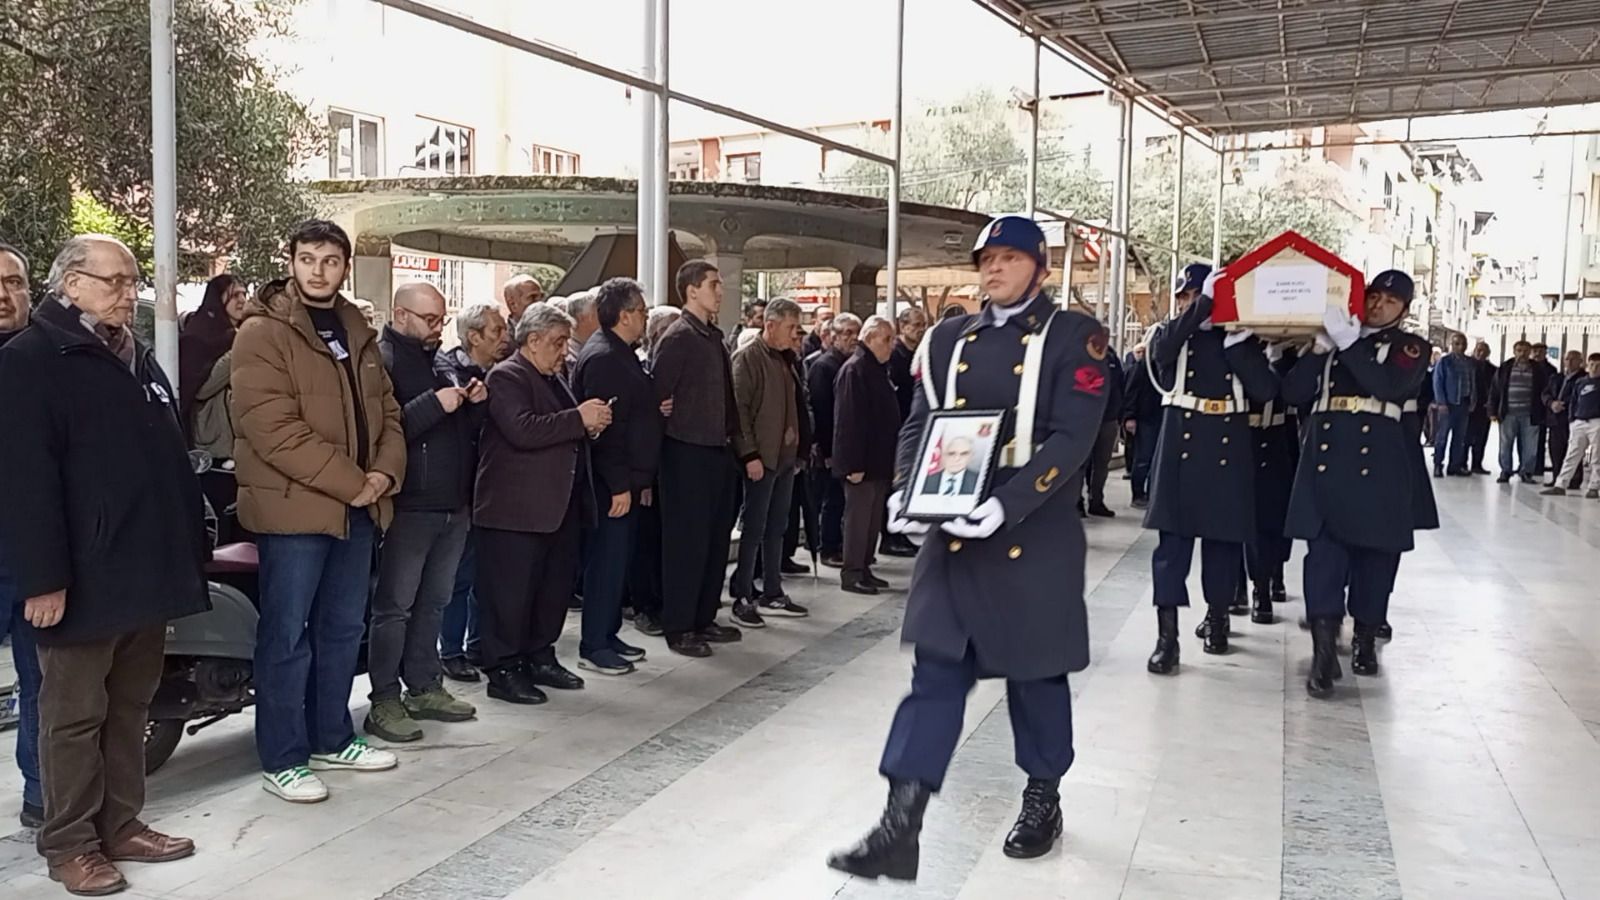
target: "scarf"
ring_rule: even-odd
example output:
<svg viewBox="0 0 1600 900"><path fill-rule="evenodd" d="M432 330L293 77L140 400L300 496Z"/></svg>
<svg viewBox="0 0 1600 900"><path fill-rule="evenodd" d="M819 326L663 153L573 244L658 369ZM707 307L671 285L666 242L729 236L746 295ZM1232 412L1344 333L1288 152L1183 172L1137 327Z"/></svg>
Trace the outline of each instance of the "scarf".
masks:
<svg viewBox="0 0 1600 900"><path fill-rule="evenodd" d="M132 370L134 366L135 342L131 330L125 326L113 328L102 324L98 318L76 306L66 296L57 296L57 300L60 304L78 315L78 320L84 329L96 336L116 357Z"/></svg>

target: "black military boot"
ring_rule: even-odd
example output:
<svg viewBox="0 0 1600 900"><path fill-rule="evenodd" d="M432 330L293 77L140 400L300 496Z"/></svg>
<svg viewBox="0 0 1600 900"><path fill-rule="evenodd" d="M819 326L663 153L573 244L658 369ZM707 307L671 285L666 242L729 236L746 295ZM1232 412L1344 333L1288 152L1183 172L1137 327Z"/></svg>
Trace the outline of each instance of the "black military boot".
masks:
<svg viewBox="0 0 1600 900"><path fill-rule="evenodd" d="M1217 655L1229 653L1228 637L1229 633L1229 615L1230 611L1227 606L1208 606L1207 617L1209 627L1204 638L1203 651L1208 654Z"/></svg>
<svg viewBox="0 0 1600 900"><path fill-rule="evenodd" d="M1375 646L1378 630L1374 627L1357 621L1354 625L1351 654L1351 668L1356 675L1369 676L1379 674L1379 664Z"/></svg>
<svg viewBox="0 0 1600 900"><path fill-rule="evenodd" d="M1270 587L1271 601L1279 604L1289 602L1283 575L1280 567L1278 572L1272 576Z"/></svg>
<svg viewBox="0 0 1600 900"><path fill-rule="evenodd" d="M1032 859L1048 854L1062 833L1063 827L1059 799L1059 779L1030 779L1023 793L1022 807L1018 819L1005 840L1002 850L1007 857L1018 859Z"/></svg>
<svg viewBox="0 0 1600 900"><path fill-rule="evenodd" d="M925 785L917 782L892 779L886 807L878 824L852 849L831 854L827 863L832 868L855 876L874 879L884 877L895 880L916 881L919 862L919 836L927 803L933 791Z"/></svg>
<svg viewBox="0 0 1600 900"><path fill-rule="evenodd" d="M1393 630L1391 624L1386 621L1378 626L1375 631L1375 636L1380 639L1386 641L1392 640L1393 636Z"/></svg>
<svg viewBox="0 0 1600 900"><path fill-rule="evenodd" d="M1177 667L1180 655L1177 631L1177 607L1157 607L1158 621L1158 642L1147 664L1147 671L1156 674L1171 674Z"/></svg>
<svg viewBox="0 0 1600 900"><path fill-rule="evenodd" d="M1307 693L1313 698L1326 699L1332 696L1334 687L1333 682L1343 676L1337 659L1336 646L1341 620L1337 618L1318 618L1310 621L1313 640L1313 657L1306 684Z"/></svg>
<svg viewBox="0 0 1600 900"><path fill-rule="evenodd" d="M1272 602L1269 585L1264 581L1255 583L1253 590L1253 607L1251 615L1251 622L1258 624L1271 624L1276 620L1272 611Z"/></svg>
<svg viewBox="0 0 1600 900"><path fill-rule="evenodd" d="M1227 612L1233 615L1246 615L1249 611L1248 597L1242 573L1236 584L1236 591Z"/></svg>

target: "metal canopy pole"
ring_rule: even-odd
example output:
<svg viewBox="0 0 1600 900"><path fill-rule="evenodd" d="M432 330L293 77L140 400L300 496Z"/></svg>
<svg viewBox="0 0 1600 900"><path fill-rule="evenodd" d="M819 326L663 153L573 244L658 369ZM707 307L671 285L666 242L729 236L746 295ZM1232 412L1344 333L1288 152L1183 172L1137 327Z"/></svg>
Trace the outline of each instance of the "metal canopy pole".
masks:
<svg viewBox="0 0 1600 900"><path fill-rule="evenodd" d="M670 138L669 133L670 79L669 53L670 47L670 0L653 0L659 4L655 17L655 65L662 89L651 98L655 107L654 192L652 211L654 218L653 278L660 286L657 296L663 302L671 296L667 285L672 284L673 273L669 272L669 238L670 234L669 203Z"/></svg>
<svg viewBox="0 0 1600 900"><path fill-rule="evenodd" d="M1173 254L1171 274L1171 283L1175 285L1183 266L1181 239L1181 226L1183 210L1185 167L1185 151L1187 140L1185 134L1180 130L1177 135L1177 149L1175 195L1175 203L1172 224L1172 242Z"/></svg>
<svg viewBox="0 0 1600 900"><path fill-rule="evenodd" d="M1033 68L1030 117L1030 138L1028 150L1027 191L1027 214L1030 219L1036 219L1038 212L1038 176L1040 119L1042 102L1041 93L1041 66L1042 44L1040 37L1035 36L1033 43Z"/></svg>
<svg viewBox="0 0 1600 900"><path fill-rule="evenodd" d="M656 118L656 94L641 97L641 125L640 172L637 188L637 221L636 230L637 256L636 273L646 293L647 304L654 306L664 302L663 286L657 282L655 259L655 219L654 206L656 197L655 180L657 176L655 147L657 131ZM642 32L644 40L642 75L646 80L658 82L660 78L657 68L657 0L643 0L644 18Z"/></svg>
<svg viewBox="0 0 1600 900"><path fill-rule="evenodd" d="M1566 203L1562 232L1562 260L1560 272L1561 279L1556 311L1561 311L1561 304L1567 299L1568 265L1572 237L1570 232L1574 187L1575 158L1577 153L1576 136L1569 138L1569 166ZM1580 297L1582 281L1580 277Z"/></svg>
<svg viewBox="0 0 1600 900"><path fill-rule="evenodd" d="M1114 344L1120 344L1122 337L1121 330L1125 320L1127 303L1126 290L1130 245L1128 240L1131 181L1133 106L1131 99L1123 96L1119 139L1119 164L1115 194L1117 207L1114 212L1117 228L1125 234L1117 243L1111 274L1111 307L1108 325Z"/></svg>
<svg viewBox="0 0 1600 900"><path fill-rule="evenodd" d="M900 226L901 181L902 177L901 163L903 143L903 96L905 9L905 0L896 0L895 45L894 105L892 125L893 138L892 143L893 151L887 213L888 218L886 260L886 311L892 322L897 316L899 261L901 243Z"/></svg>
<svg viewBox="0 0 1600 900"><path fill-rule="evenodd" d="M1214 267L1220 267L1222 263L1223 216L1222 209L1224 186L1226 174L1226 149L1215 148L1217 154L1218 172L1214 202L1214 225L1212 263Z"/></svg>
<svg viewBox="0 0 1600 900"><path fill-rule="evenodd" d="M152 123L152 195L155 262L155 350L157 359L175 388L179 382L179 338L177 316L177 241L175 95L175 55L173 31L174 0L150 0Z"/></svg>

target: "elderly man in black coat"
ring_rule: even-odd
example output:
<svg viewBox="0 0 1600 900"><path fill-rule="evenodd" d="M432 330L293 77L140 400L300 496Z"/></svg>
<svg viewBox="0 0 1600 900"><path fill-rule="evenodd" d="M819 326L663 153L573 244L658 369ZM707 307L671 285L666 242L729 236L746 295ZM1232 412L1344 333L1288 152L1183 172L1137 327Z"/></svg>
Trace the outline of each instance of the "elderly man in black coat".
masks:
<svg viewBox="0 0 1600 900"><path fill-rule="evenodd" d="M1262 343L1246 330L1229 333L1211 324L1210 267L1196 263L1185 270L1185 283L1177 298L1181 314L1160 326L1149 344L1165 406L1144 528L1160 531L1160 541L1152 559L1154 601L1158 614L1158 642L1146 668L1157 675L1174 673L1178 663L1177 608L1189 604L1186 584L1196 539L1201 541L1203 586L1208 609L1204 631L1206 653L1227 653L1228 615L1242 572L1243 545L1256 537L1254 464L1247 401L1266 401L1278 395L1278 378L1267 362Z"/></svg>
<svg viewBox="0 0 1600 900"><path fill-rule="evenodd" d="M894 474L896 444L901 422L895 389L886 366L895 340L894 327L885 317L873 316L862 327L860 346L841 369L835 385L832 473L843 481L845 497L843 589L848 592L871 595L890 585L874 575L870 568L873 546L883 526L890 484Z"/></svg>
<svg viewBox="0 0 1600 900"><path fill-rule="evenodd" d="M48 281L53 295L36 313L33 326L0 350L0 416L9 434L0 444L0 523L28 620L36 629L43 680L39 706L46 821L36 840L52 877L73 893L104 894L127 887L115 861L162 862L192 855L194 842L154 832L139 819L145 795L143 754L147 711L162 674L166 622L209 608L203 567L209 556L200 487L189 462L172 386L149 350L130 331L140 277L133 255L114 238L90 235L69 240L52 266Z"/></svg>

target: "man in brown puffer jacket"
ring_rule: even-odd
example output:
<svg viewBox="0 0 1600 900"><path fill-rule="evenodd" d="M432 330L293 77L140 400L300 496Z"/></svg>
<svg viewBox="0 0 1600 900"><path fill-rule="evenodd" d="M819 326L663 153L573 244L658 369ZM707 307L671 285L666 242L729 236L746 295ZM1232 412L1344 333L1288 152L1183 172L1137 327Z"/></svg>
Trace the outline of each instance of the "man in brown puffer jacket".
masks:
<svg viewBox="0 0 1600 900"><path fill-rule="evenodd" d="M254 665L257 746L266 790L292 803L326 800L327 789L311 769L373 771L395 767L394 754L370 748L355 733L347 705L365 622L375 540L392 516L391 496L400 489L406 461L400 414L374 332L359 310L337 291L349 269L352 248L347 234L332 222L312 221L300 225L288 240L292 279L267 283L249 303L233 348L231 381L239 516L243 526L259 535L261 614Z"/></svg>

